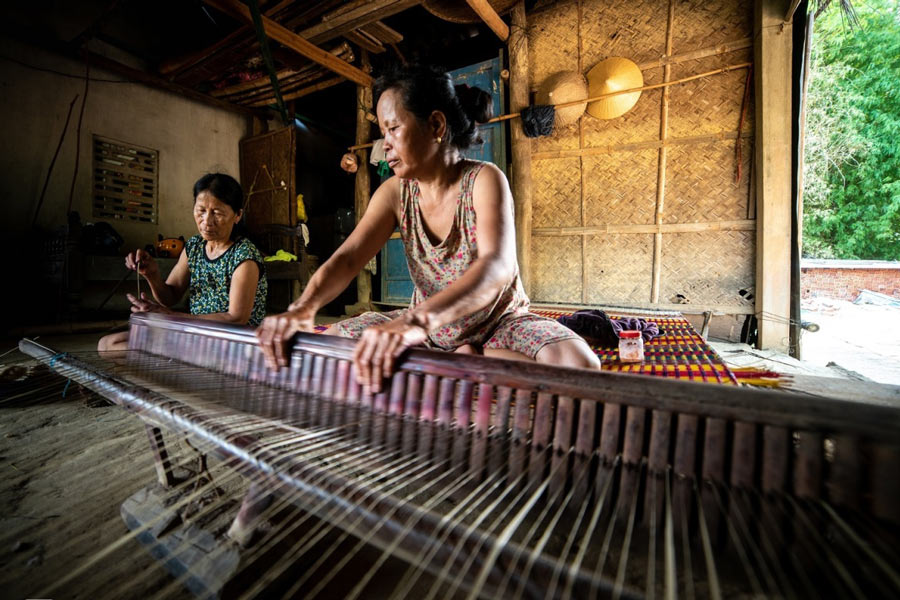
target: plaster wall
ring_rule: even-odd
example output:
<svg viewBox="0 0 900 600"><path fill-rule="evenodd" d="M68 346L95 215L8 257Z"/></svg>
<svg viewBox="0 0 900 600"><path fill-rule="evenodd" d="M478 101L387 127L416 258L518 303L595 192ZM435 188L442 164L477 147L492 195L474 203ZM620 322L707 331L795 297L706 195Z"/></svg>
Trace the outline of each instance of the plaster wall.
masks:
<svg viewBox="0 0 900 600"><path fill-rule="evenodd" d="M155 241L158 234L187 237L196 233L191 211L193 182L206 172L221 171L239 178L238 140L250 134L248 118L135 83L110 83L121 77L92 68L81 127L78 169L71 208L79 212L83 222L94 222L91 205L92 134L158 150L159 154L159 216L156 225L115 220L112 224L125 240L123 252ZM17 238L31 230L31 224L48 170L65 124L70 103L77 96L63 144L59 152L36 223L39 229L54 230L65 223L76 158L76 136L83 99L85 65L0 37L0 126L4 140L0 152L0 185L0 230ZM70 78L19 64L76 75Z"/></svg>

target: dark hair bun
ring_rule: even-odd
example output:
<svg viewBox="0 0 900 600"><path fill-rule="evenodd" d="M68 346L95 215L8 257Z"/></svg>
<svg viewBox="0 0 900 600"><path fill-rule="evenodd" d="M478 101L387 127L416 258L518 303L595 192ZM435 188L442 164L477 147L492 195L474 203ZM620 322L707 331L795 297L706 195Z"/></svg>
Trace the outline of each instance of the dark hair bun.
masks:
<svg viewBox="0 0 900 600"><path fill-rule="evenodd" d="M433 111L440 111L446 116L448 130L448 140L461 151L482 142L476 124L485 122L490 119L492 106L491 96L482 89L465 85L454 85L451 77L444 70L428 65L413 64L411 65L393 65L384 70L374 83L374 93L376 104L381 94L390 89L395 89L400 92L405 108L422 121L426 120Z"/></svg>
<svg viewBox="0 0 900 600"><path fill-rule="evenodd" d="M455 90L460 106L469 118L471 120L477 123L486 123L492 116L492 100L490 95L482 89L477 87L471 87L465 84L455 85Z"/></svg>

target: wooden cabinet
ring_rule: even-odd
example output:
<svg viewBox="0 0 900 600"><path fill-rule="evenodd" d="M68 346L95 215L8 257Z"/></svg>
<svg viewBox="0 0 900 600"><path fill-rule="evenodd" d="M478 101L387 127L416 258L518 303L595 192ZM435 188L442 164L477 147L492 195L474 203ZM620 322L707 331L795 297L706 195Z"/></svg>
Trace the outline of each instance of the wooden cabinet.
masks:
<svg viewBox="0 0 900 600"><path fill-rule="evenodd" d="M281 248L298 256L299 263L266 263L269 282L268 312L283 310L292 300L298 296L309 279L311 263L298 230L291 231L287 229L298 225L296 197L296 130L292 125L281 129L247 138L240 142L240 160L241 182L245 195L244 221L250 238L265 255L273 255Z"/></svg>

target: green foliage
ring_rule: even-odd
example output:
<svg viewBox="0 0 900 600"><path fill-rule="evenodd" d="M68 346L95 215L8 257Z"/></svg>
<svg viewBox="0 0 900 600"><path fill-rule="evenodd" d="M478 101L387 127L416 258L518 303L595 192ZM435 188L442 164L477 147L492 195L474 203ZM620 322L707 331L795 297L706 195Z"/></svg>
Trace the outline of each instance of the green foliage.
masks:
<svg viewBox="0 0 900 600"><path fill-rule="evenodd" d="M804 176L804 256L829 258L900 260L900 0L858 0L854 3L860 27L849 28L840 10L828 10L816 20L808 92Z"/></svg>

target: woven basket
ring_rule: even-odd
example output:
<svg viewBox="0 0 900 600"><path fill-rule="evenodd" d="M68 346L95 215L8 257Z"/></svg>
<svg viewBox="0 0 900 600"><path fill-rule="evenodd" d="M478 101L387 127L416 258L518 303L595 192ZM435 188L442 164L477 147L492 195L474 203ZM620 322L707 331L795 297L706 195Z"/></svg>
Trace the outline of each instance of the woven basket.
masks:
<svg viewBox="0 0 900 600"><path fill-rule="evenodd" d="M422 4L424 8L434 15L444 20L456 23L479 23L483 21L474 10L463 0L425 0ZM490 0L489 3L494 10L500 15L505 14L516 4L517 0Z"/></svg>

